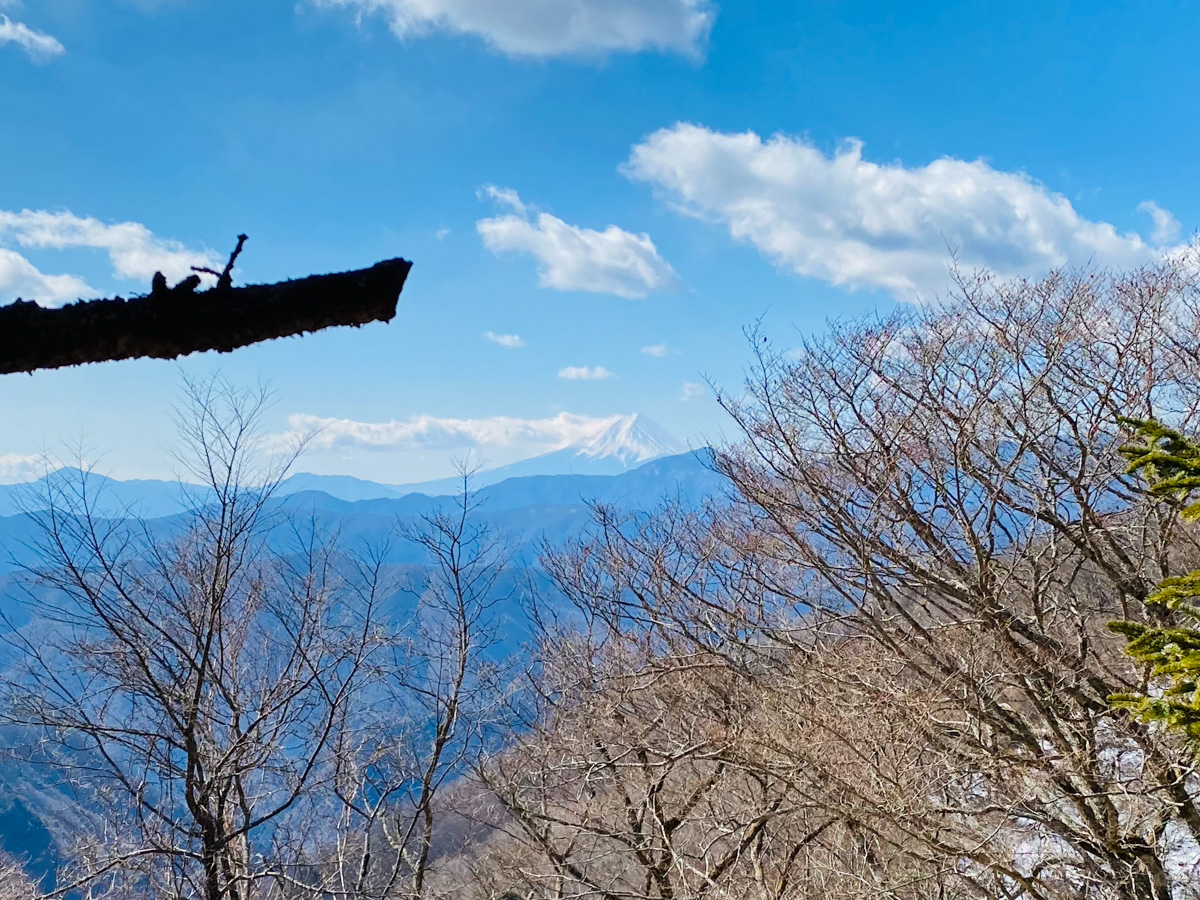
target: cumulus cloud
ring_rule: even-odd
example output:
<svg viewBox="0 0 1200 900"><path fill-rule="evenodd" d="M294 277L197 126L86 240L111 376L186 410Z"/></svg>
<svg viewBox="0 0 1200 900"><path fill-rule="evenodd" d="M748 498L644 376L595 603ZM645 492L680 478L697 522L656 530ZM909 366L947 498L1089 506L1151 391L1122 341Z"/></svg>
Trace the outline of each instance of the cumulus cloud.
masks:
<svg viewBox="0 0 1200 900"><path fill-rule="evenodd" d="M5 454L0 454L0 484L22 484L34 481L41 477L46 472L46 462L44 457L35 455Z"/></svg>
<svg viewBox="0 0 1200 900"><path fill-rule="evenodd" d="M189 274L191 265L215 267L217 260L210 254L189 249L177 241L159 238L142 224L133 222L106 224L94 218L77 216L69 212L56 212L23 210L19 213L0 211L0 241L9 236L22 248L57 249L82 248L99 249L107 252L116 275L123 278L147 280L158 270L169 278L182 278Z"/></svg>
<svg viewBox="0 0 1200 900"><path fill-rule="evenodd" d="M407 449L434 449L443 450L501 448L519 445L533 445L548 451L570 446L609 429L623 417L619 416L601 418L565 413L550 418L532 419L505 417L470 419L445 418L423 415L380 423L360 422L348 419L328 418L296 413L288 418L290 436L314 435L309 446L319 449L354 447L382 450Z"/></svg>
<svg viewBox="0 0 1200 900"><path fill-rule="evenodd" d="M641 348L642 354L656 358L664 358L669 355L670 351L666 343L660 343L660 344L645 346Z"/></svg>
<svg viewBox="0 0 1200 900"><path fill-rule="evenodd" d="M514 252L532 255L539 263L539 286L561 290L608 293L631 299L644 297L653 292L673 288L679 283L675 271L660 256L649 235L631 233L613 225L602 231L577 227L547 213L536 213L525 205L515 191L488 186L481 194L512 210L507 214L480 220L477 229L486 247L494 253Z"/></svg>
<svg viewBox="0 0 1200 900"><path fill-rule="evenodd" d="M605 380L615 377L614 373L601 366L592 367L584 366L568 366L558 371L558 378L566 380Z"/></svg>
<svg viewBox="0 0 1200 900"><path fill-rule="evenodd" d="M519 349L525 346L525 342L519 335L513 334L498 334L491 331L487 331L481 336L486 340L506 349Z"/></svg>
<svg viewBox="0 0 1200 900"><path fill-rule="evenodd" d="M437 31L479 37L499 51L512 56L545 57L659 50L699 56L716 16L711 0L312 0L319 7L349 9L359 15L382 15L398 38L418 37Z"/></svg>
<svg viewBox="0 0 1200 900"><path fill-rule="evenodd" d="M106 252L117 278L141 280L147 288L154 273L161 270L169 279L181 279L190 273L191 265L215 267L218 261L210 253L188 249L177 241L159 238L142 224L133 222L106 224L96 219L77 216L69 212L30 211L10 212L0 210L0 295L23 296L46 305L55 305L98 294L82 280L70 275L44 275L19 253L1 246L7 243L28 250L96 249Z"/></svg>
<svg viewBox="0 0 1200 900"><path fill-rule="evenodd" d="M24 51L34 62L43 62L65 54L65 48L62 43L50 35L33 29L22 23L13 21L6 15L0 14L0 45L12 44Z"/></svg>
<svg viewBox="0 0 1200 900"><path fill-rule="evenodd" d="M84 280L69 275L48 275L41 272L23 256L11 250L0 248L0 303L6 296L10 299L18 298L35 299L43 306L57 306L97 294Z"/></svg>
<svg viewBox="0 0 1200 900"><path fill-rule="evenodd" d="M681 389L680 402L688 402L703 398L707 394L707 390L703 384L692 382L684 382Z"/></svg>
<svg viewBox="0 0 1200 900"><path fill-rule="evenodd" d="M653 134L635 147L623 169L627 176L651 185L683 213L726 226L734 238L751 244L773 261L802 275L853 288L883 288L906 301L944 289L952 252L964 269L987 268L1004 275L1035 274L1061 265L1094 262L1122 267L1135 266L1159 257L1162 251L1135 234L1118 232L1111 224L1083 218L1066 198L1022 172L1001 172L982 160L939 159L919 168L865 160L861 141L849 140L829 155L804 139L779 134L765 140L754 132L722 133L684 122ZM1153 206L1157 236L1165 236L1174 217Z"/></svg>

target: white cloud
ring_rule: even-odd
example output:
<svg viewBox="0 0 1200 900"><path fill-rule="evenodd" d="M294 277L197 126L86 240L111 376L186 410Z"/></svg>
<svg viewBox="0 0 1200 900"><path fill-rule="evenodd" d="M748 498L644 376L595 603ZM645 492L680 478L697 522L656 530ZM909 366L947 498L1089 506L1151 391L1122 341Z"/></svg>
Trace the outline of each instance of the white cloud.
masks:
<svg viewBox="0 0 1200 900"><path fill-rule="evenodd" d="M65 54L65 48L62 43L52 36L35 30L22 23L13 21L6 15L0 14L0 45L11 43L20 48L35 62L43 62Z"/></svg>
<svg viewBox="0 0 1200 900"><path fill-rule="evenodd" d="M496 344L506 349L519 349L525 346L525 342L519 335L513 334L498 334L491 331L487 331L481 336L486 340Z"/></svg>
<svg viewBox="0 0 1200 900"><path fill-rule="evenodd" d="M1178 239L1181 231L1181 225L1174 215L1150 199L1139 204L1138 210L1147 213L1151 218L1155 227L1151 237L1152 241L1159 246L1171 244Z"/></svg>
<svg viewBox="0 0 1200 900"><path fill-rule="evenodd" d="M8 243L24 249L58 250L83 248L106 251L116 277L141 281L146 290L155 271L162 271L170 281L188 276L192 265L214 267L218 265L216 258L207 252L190 250L177 241L158 238L142 224L131 222L105 224L96 219L80 217L71 213L24 210L18 213L0 210L0 297L24 297L48 306L99 295L82 280L72 275L45 275L20 254L1 245Z"/></svg>
<svg viewBox="0 0 1200 900"><path fill-rule="evenodd" d="M443 227L436 230L435 237L438 241L442 241L451 234L451 229Z"/></svg>
<svg viewBox="0 0 1200 900"><path fill-rule="evenodd" d="M715 20L715 9L710 0L312 0L316 5L328 8L346 8L362 15L382 15L399 38L419 37L435 31L477 36L501 52L514 56L540 57L662 50L693 56L699 55Z"/></svg>
<svg viewBox="0 0 1200 900"><path fill-rule="evenodd" d="M504 188L494 185L486 185L476 193L480 200L490 199L498 205L512 209L515 213L523 217L527 216L527 208L516 190L509 188Z"/></svg>
<svg viewBox="0 0 1200 900"><path fill-rule="evenodd" d="M0 298L23 298L37 301L44 306L57 306L83 298L97 296L96 292L81 279L68 275L45 275L23 256L11 250L0 248Z"/></svg>
<svg viewBox="0 0 1200 900"><path fill-rule="evenodd" d="M998 171L983 160L939 159L919 168L865 161L861 141L846 141L830 156L802 138L779 135L764 140L756 133L719 133L697 125L681 123L653 134L634 148L622 170L631 178L652 184L682 212L726 226L735 239L750 243L773 261L803 275L850 287L884 288L906 301L944 289L952 251L963 269L988 268L1002 275L1036 274L1061 265L1095 262L1120 267L1135 266L1159 257L1160 251L1135 234L1120 234L1111 224L1084 219L1064 196L1051 191L1025 173Z"/></svg>
<svg viewBox="0 0 1200 900"><path fill-rule="evenodd" d="M608 293L631 299L645 297L650 293L675 287L679 281L672 268L660 256L649 235L632 233L611 225L603 231L577 227L547 213L535 213L527 208L515 191L490 187L483 193L514 211L509 214L481 220L476 227L486 247L494 253L513 252L530 254L539 262L539 282L540 286L561 290Z"/></svg>
<svg viewBox="0 0 1200 900"><path fill-rule="evenodd" d="M642 354L656 358L664 358L668 356L670 351L666 343L661 343L655 345L645 346L640 349Z"/></svg>
<svg viewBox="0 0 1200 900"><path fill-rule="evenodd" d="M215 267L218 261L210 253L190 250L177 241L159 238L142 224L133 222L106 224L94 218L79 217L69 212L56 212L23 210L19 213L0 211L0 240L10 236L22 248L58 249L87 248L105 250L109 255L115 274L121 278L149 280L156 271L161 271L170 279L182 278L189 274L191 265Z"/></svg>
<svg viewBox="0 0 1200 900"><path fill-rule="evenodd" d="M558 371L558 378L566 380L606 380L615 377L614 373L601 366L592 367L584 366L568 366Z"/></svg>
<svg viewBox="0 0 1200 900"><path fill-rule="evenodd" d="M688 402L702 398L706 396L708 392L706 388L703 384L692 382L684 382L681 389L680 402Z"/></svg>
<svg viewBox="0 0 1200 900"><path fill-rule="evenodd" d="M534 445L544 450L559 449L600 433L611 427L623 417L618 416L601 418L562 413L552 418L532 419L497 417L477 419L439 418L427 414L380 424L302 414L289 416L289 434L295 436L316 433L310 445L316 449L329 449L354 446L380 450L407 449L471 449Z"/></svg>
<svg viewBox="0 0 1200 900"><path fill-rule="evenodd" d="M0 458L0 484L22 484L37 480L46 472L46 460L39 455L2 454Z"/></svg>

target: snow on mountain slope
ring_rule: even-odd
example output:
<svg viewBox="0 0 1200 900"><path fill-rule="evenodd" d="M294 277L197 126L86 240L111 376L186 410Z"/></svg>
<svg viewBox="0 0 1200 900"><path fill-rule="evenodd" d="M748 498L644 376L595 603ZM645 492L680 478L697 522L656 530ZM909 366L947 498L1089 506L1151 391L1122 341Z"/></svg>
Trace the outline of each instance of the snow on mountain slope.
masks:
<svg viewBox="0 0 1200 900"><path fill-rule="evenodd" d="M637 414L614 417L610 425L580 443L574 448L577 456L595 459L617 459L627 468L662 456L675 455L686 452L687 448L656 423Z"/></svg>
<svg viewBox="0 0 1200 900"><path fill-rule="evenodd" d="M476 488L492 485L510 478L543 475L617 475L655 459L687 453L688 447L656 423L638 414L609 416L597 430L579 440L544 454L503 466L483 470L475 474L471 483ZM462 486L461 478L453 477L424 482L401 484L378 484L340 476L321 476L302 474L292 477L280 487L284 495L310 490L319 490L346 501L397 497L415 493L437 496L459 493Z"/></svg>
<svg viewBox="0 0 1200 900"><path fill-rule="evenodd" d="M617 475L655 459L687 453L689 448L656 423L638 414L610 416L601 428L580 440L552 451L507 465L481 471L474 476L473 483L476 488L495 484L510 478L540 475ZM401 491L422 493L432 496L454 493L461 489L461 480L454 478L401 486Z"/></svg>

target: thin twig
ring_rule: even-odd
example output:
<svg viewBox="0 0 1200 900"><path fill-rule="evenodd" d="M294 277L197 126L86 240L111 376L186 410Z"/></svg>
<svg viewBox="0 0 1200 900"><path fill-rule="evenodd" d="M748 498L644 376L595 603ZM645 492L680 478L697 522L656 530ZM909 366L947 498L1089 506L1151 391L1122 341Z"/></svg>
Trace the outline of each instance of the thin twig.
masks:
<svg viewBox="0 0 1200 900"><path fill-rule="evenodd" d="M191 266L194 272L213 275L218 278L217 289L229 289L232 285L232 272L236 261L242 251L248 236L244 234L239 234L237 246L232 253L224 271L219 273L211 268Z"/></svg>

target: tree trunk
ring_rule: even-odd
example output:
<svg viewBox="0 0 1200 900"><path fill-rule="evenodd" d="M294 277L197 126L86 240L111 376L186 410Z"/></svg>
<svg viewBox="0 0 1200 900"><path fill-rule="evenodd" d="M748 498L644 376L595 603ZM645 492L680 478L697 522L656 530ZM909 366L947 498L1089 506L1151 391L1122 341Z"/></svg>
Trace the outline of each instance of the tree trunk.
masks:
<svg viewBox="0 0 1200 900"><path fill-rule="evenodd" d="M411 263L395 258L366 269L264 285L221 287L194 294L187 283L173 290L159 287L146 297L87 301L49 310L33 302L21 301L0 308L0 374L66 367L92 362L145 357L168 359L209 350L224 352L265 340L346 325L357 326L393 318Z"/></svg>

